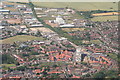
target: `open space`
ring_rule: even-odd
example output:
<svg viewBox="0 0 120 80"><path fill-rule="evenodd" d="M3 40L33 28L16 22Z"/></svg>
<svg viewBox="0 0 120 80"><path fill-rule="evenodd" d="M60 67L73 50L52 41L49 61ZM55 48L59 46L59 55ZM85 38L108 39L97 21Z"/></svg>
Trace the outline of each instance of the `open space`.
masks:
<svg viewBox="0 0 120 80"><path fill-rule="evenodd" d="M43 40L43 38L39 37L32 36L26 35L18 35L13 37L12 37L2 40L0 40L1 41L3 41L1 42L7 44L12 43L18 41L22 42L30 40Z"/></svg>

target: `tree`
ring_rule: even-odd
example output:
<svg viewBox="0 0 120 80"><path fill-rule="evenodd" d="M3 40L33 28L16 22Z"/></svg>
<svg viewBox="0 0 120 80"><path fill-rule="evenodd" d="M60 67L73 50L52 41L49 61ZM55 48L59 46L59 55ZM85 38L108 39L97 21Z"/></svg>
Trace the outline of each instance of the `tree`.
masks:
<svg viewBox="0 0 120 80"><path fill-rule="evenodd" d="M38 30L37 29L36 36L42 36L41 32Z"/></svg>
<svg viewBox="0 0 120 80"><path fill-rule="evenodd" d="M16 63L15 59L9 54L3 54L2 57L2 63L5 64L11 64L12 62L12 64Z"/></svg>
<svg viewBox="0 0 120 80"><path fill-rule="evenodd" d="M94 78L105 78L106 75L105 75L104 71L101 71L97 73L94 75Z"/></svg>
<svg viewBox="0 0 120 80"><path fill-rule="evenodd" d="M27 66L19 66L21 67L17 67L17 70L21 71L25 71L26 67Z"/></svg>

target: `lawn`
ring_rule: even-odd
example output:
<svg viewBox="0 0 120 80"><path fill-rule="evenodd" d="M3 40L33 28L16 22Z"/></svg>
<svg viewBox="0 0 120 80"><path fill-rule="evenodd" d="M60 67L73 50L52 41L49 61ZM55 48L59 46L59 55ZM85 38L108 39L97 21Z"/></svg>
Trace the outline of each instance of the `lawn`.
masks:
<svg viewBox="0 0 120 80"><path fill-rule="evenodd" d="M95 17L90 20L95 21L101 21L101 22L109 20L111 21L116 20L118 20L118 16L98 16L100 17Z"/></svg>
<svg viewBox="0 0 120 80"><path fill-rule="evenodd" d="M72 63L67 63L63 61L59 62L44 62L39 64L42 66L49 66L58 65L58 66L70 64Z"/></svg>
<svg viewBox="0 0 120 80"><path fill-rule="evenodd" d="M118 5L117 7L118 3L108 2L33 2L34 5L42 7L46 7L59 8L63 8L68 7L81 11L95 10L99 10L97 9L104 10L117 10L118 9ZM33 1L35 0L31 0Z"/></svg>
<svg viewBox="0 0 120 80"><path fill-rule="evenodd" d="M2 41L2 43L7 44L14 43L12 42L18 41L22 42L30 40L43 40L45 38L32 36L26 35L16 35L18 36L11 37L3 40L0 40L0 43Z"/></svg>

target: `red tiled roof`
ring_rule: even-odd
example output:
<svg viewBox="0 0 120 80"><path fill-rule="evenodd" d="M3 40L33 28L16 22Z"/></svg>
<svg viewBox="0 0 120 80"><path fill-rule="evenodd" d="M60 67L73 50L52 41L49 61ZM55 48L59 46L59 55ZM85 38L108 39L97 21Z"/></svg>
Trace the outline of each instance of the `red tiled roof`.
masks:
<svg viewBox="0 0 120 80"><path fill-rule="evenodd" d="M13 78L16 79L17 77L17 79L22 77L16 76L13 77L9 77L9 78Z"/></svg>
<svg viewBox="0 0 120 80"><path fill-rule="evenodd" d="M48 72L48 74L57 73L61 73L63 72L55 71L50 71L52 72Z"/></svg>
<svg viewBox="0 0 120 80"><path fill-rule="evenodd" d="M80 76L72 76L74 77L70 77L73 78L80 78Z"/></svg>
<svg viewBox="0 0 120 80"><path fill-rule="evenodd" d="M39 69L33 70L34 73L40 73L44 71L43 69L42 71Z"/></svg>

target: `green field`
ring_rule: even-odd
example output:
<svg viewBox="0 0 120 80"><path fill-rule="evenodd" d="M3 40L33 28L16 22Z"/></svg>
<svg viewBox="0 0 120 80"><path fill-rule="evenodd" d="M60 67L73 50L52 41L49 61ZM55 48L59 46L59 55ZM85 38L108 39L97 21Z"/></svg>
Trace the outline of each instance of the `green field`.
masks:
<svg viewBox="0 0 120 80"><path fill-rule="evenodd" d="M33 2L33 4L37 6L44 7L58 8L62 8L69 7L80 11L93 10L99 10L97 9L104 10L118 10L118 5L117 7L118 3L108 2Z"/></svg>
<svg viewBox="0 0 120 80"><path fill-rule="evenodd" d="M75 9L78 10L84 10L82 11L87 10L99 10L97 9L106 10L118 10L118 3L116 2L117 3L109 2L33 2L36 0L30 0L32 1L34 5L43 7L47 7L60 8L70 7ZM17 2L27 2L29 1L27 0L21 0L19 1ZM16 2L18 1L14 0L9 0L7 1L12 1Z"/></svg>
<svg viewBox="0 0 120 80"><path fill-rule="evenodd" d="M72 3L68 2L40 2L42 3L38 2L33 2L34 5L41 7L45 7L58 8L62 8L69 7L75 9L79 11L83 11L98 10L102 10L111 11L118 10L118 3L108 2L70 2ZM102 21L100 22L104 21L111 20L109 21L118 20L118 16L101 16L97 17L91 18L92 21ZM79 18L83 19L83 16L74 15L74 19L75 18L81 19Z"/></svg>
<svg viewBox="0 0 120 80"><path fill-rule="evenodd" d="M16 41L25 42L23 41L34 40L43 40L44 38L32 36L26 35L16 35L18 36L11 37L3 40L0 40L0 43L2 41L2 43L7 44L12 43Z"/></svg>
<svg viewBox="0 0 120 80"><path fill-rule="evenodd" d="M95 21L102 21L100 22L104 21L111 20L109 21L118 20L118 16L98 16L100 17L95 17L90 20Z"/></svg>
<svg viewBox="0 0 120 80"><path fill-rule="evenodd" d="M1 66L9 67L13 67L17 65L13 64L2 64Z"/></svg>
<svg viewBox="0 0 120 80"><path fill-rule="evenodd" d="M15 67L17 65L13 64L1 64L0 66L1 66L3 70L8 70L9 67Z"/></svg>
<svg viewBox="0 0 120 80"><path fill-rule="evenodd" d="M91 40L90 42L94 44L100 44L103 43L99 40Z"/></svg>

